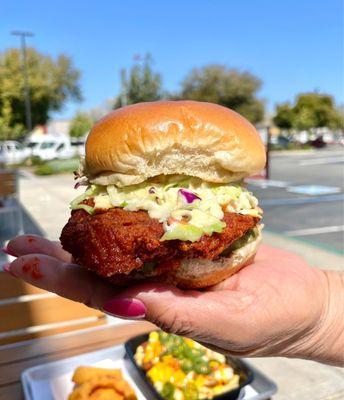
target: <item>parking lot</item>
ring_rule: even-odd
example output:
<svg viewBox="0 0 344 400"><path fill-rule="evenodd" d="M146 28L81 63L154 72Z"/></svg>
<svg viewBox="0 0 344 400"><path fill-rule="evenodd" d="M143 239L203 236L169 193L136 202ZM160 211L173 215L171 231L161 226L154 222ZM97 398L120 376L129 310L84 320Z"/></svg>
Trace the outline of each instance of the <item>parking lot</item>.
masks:
<svg viewBox="0 0 344 400"><path fill-rule="evenodd" d="M344 153L342 149L337 148L330 150L326 149L322 150L299 152L284 152L272 154L270 162L270 178L269 182L257 181L250 184L250 189L257 195L264 210L264 222L267 230L276 232L314 244L320 247L342 253L344 249L344 178Z"/></svg>
<svg viewBox="0 0 344 400"><path fill-rule="evenodd" d="M266 226L264 243L295 252L307 259L310 264L322 268L343 269L342 257L337 254L343 250L343 167L344 159L342 149L301 152L283 152L271 154L271 177L270 181L256 180L248 186L257 195L264 210L264 222ZM48 176L35 176L24 168L20 173L20 197L24 213L24 228L26 232L42 234L52 239L58 239L62 228L71 213L68 206L71 199L84 190L83 188L73 189L74 182L72 174L63 174ZM315 399L328 400L342 399L344 394L343 375L341 369L309 361L280 358L263 358L259 359L250 359L251 363L268 376L278 385L278 393L272 397L277 400ZM110 323L117 324L119 320L113 319ZM289 390L292 382L293 391ZM317 246L309 246L307 242ZM291 238L302 241L289 240Z"/></svg>

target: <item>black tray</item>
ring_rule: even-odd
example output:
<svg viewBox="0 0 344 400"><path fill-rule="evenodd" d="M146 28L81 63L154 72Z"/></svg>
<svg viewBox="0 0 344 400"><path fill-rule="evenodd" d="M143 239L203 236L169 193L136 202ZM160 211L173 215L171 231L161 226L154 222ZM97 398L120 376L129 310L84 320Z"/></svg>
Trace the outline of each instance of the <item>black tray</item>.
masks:
<svg viewBox="0 0 344 400"><path fill-rule="evenodd" d="M236 400L240 398L241 392L244 387L252 382L254 377L254 373L250 367L246 363L239 359L226 356L226 360L228 364L232 366L236 374L240 375L239 387L237 388L216 396L212 399L217 400ZM129 340L125 344L125 349L129 359L135 368L143 384L146 388L151 396L147 397L153 400L164 400L162 396L158 393L152 384L146 376L145 372L136 362L134 357L137 347L147 341L149 334L144 334L135 337Z"/></svg>

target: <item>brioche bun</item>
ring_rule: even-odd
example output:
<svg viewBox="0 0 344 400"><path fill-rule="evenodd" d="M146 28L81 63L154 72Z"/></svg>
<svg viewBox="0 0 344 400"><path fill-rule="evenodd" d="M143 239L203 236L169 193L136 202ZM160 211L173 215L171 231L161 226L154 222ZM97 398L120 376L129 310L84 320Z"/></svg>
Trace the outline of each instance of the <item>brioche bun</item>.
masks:
<svg viewBox="0 0 344 400"><path fill-rule="evenodd" d="M172 283L183 289L198 289L214 285L220 282L234 274L244 267L252 263L262 238L259 229L259 235L255 240L236 250L232 253L230 257L221 257L217 260L195 259L189 259L183 260L174 277Z"/></svg>
<svg viewBox="0 0 344 400"><path fill-rule="evenodd" d="M86 154L83 172L92 183L104 185L111 184L122 186L140 183L149 178L160 175L185 175L197 177L209 182L224 183L233 182L262 170L265 164L265 149L257 131L248 121L235 112L225 107L209 103L190 101L161 101L131 105L115 110L96 123L88 137L86 145Z"/></svg>

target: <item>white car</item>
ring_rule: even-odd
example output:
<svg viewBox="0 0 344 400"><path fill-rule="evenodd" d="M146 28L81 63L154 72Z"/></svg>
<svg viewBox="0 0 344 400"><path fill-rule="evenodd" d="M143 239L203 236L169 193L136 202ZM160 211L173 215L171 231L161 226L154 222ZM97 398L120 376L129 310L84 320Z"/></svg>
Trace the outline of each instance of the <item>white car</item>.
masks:
<svg viewBox="0 0 344 400"><path fill-rule="evenodd" d="M71 146L72 146L74 150L75 156L85 156L85 144L86 138L84 137L80 137L82 138L72 138L71 141Z"/></svg>
<svg viewBox="0 0 344 400"><path fill-rule="evenodd" d="M10 141L6 141L0 142L0 163L9 165L14 164L18 164L22 162L30 156L31 151L23 146L23 145L16 141L8 140Z"/></svg>
<svg viewBox="0 0 344 400"><path fill-rule="evenodd" d="M34 144L29 143L28 147L32 147L30 151L33 156L37 156L43 160L62 159L72 158L75 154L75 150L72 147L70 141L66 140L61 140L57 139L53 140L50 140L38 142Z"/></svg>

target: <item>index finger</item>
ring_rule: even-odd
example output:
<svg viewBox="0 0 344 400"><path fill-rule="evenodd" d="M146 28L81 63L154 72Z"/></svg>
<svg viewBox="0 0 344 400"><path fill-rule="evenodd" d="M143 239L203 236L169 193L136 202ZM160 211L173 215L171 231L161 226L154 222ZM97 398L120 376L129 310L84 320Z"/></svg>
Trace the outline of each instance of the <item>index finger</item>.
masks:
<svg viewBox="0 0 344 400"><path fill-rule="evenodd" d="M22 235L14 238L8 243L7 248L11 253L17 257L30 254L42 254L50 256L58 259L63 262L70 263L71 261L71 255L63 249L59 242L51 241L43 237L35 235Z"/></svg>
<svg viewBox="0 0 344 400"><path fill-rule="evenodd" d="M41 254L28 254L18 258L10 264L9 270L15 277L20 278L33 285L40 288L57 294L71 300L83 303L88 306L93 308L100 309L105 301L118 293L118 289L105 280L77 265L62 262L56 258Z"/></svg>

